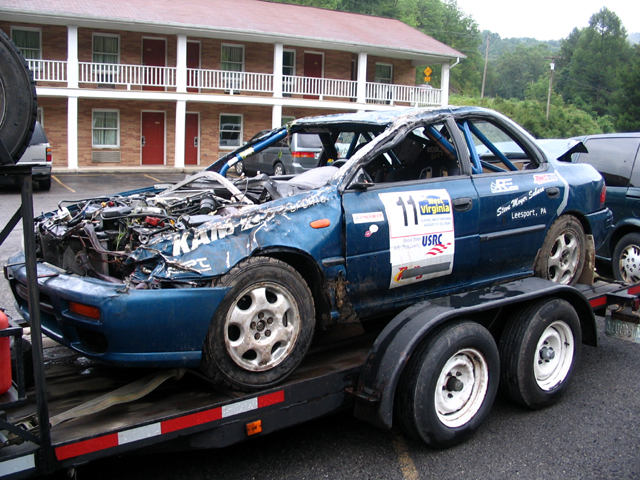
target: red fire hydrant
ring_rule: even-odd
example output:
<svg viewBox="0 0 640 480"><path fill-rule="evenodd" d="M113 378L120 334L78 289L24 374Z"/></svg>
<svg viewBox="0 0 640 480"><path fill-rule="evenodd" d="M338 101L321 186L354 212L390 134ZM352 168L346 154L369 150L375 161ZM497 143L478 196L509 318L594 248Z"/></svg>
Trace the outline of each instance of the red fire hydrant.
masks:
<svg viewBox="0 0 640 480"><path fill-rule="evenodd" d="M10 341L10 337L0 337L0 395L4 394L10 389L12 382L11 362ZM0 309L0 330L8 329L9 323L6 314Z"/></svg>

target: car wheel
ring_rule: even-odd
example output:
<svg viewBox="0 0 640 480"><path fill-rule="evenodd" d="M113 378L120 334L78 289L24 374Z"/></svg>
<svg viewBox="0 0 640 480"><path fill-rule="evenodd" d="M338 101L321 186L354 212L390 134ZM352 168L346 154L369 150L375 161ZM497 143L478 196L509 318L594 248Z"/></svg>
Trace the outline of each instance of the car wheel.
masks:
<svg viewBox="0 0 640 480"><path fill-rule="evenodd" d="M244 166L242 161L240 161L235 164L235 171L238 175L242 175L244 171Z"/></svg>
<svg viewBox="0 0 640 480"><path fill-rule="evenodd" d="M293 372L306 353L310 345L315 325L315 314L313 297L305 281L299 273L287 264L277 259L266 257L256 257L244 261L218 280L215 286L231 288L217 309L205 340L201 369L214 383L223 384L244 390L249 390L271 386L281 381Z"/></svg>
<svg viewBox="0 0 640 480"><path fill-rule="evenodd" d="M565 215L558 218L551 226L540 249L534 269L536 275L560 284L575 285L579 278L585 263L586 249L586 244L584 230L581 224L574 216Z"/></svg>
<svg viewBox="0 0 640 480"><path fill-rule="evenodd" d="M539 409L555 403L567 390L580 356L582 336L579 318L574 308L565 300L554 298L532 303L512 317L505 327L500 343L501 379L500 383L502 392L515 403L534 409Z"/></svg>
<svg viewBox="0 0 640 480"><path fill-rule="evenodd" d="M274 165L274 176L278 176L285 175L285 169L282 163L278 162Z"/></svg>
<svg viewBox="0 0 640 480"><path fill-rule="evenodd" d="M628 283L635 283L640 282L640 234L636 233L631 233L624 236L617 244L614 251L612 262L614 277L618 280Z"/></svg>
<svg viewBox="0 0 640 480"><path fill-rule="evenodd" d="M43 190L44 191L49 191L51 187L51 178L50 176L43 180L39 180L38 183L39 189Z"/></svg>
<svg viewBox="0 0 640 480"><path fill-rule="evenodd" d="M487 329L476 323L468 321L459 321L445 327L429 338L413 353L402 375L396 392L395 415L402 430L405 434L434 448L447 448L462 442L478 428L489 413L497 391L499 375L499 354L495 341Z"/></svg>
<svg viewBox="0 0 640 480"><path fill-rule="evenodd" d="M0 31L0 77L0 135L14 164L20 159L30 140L34 130L37 111L37 105L35 83L24 59L15 45L4 32Z"/></svg>

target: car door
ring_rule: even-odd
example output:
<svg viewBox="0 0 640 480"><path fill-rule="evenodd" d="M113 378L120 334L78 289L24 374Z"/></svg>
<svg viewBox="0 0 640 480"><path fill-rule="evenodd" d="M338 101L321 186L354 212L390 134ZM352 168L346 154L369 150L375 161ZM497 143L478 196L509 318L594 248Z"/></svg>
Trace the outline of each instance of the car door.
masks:
<svg viewBox="0 0 640 480"><path fill-rule="evenodd" d="M447 170L436 165L445 155L430 139L412 147L408 136L387 155L377 155L365 168L369 176L376 177L376 182L367 187L357 183L343 193L343 204L345 227L346 271L351 301L361 316L371 316L433 294L471 283L478 266L478 225L479 209L476 191L463 159L454 158L452 163L456 166ZM418 158L410 165L412 157Z"/></svg>
<svg viewBox="0 0 640 480"><path fill-rule="evenodd" d="M471 158L476 158L472 180L478 194L480 223L480 256L482 264L482 276L486 280L516 277L531 271L538 250L542 245L547 228L566 203L568 192L566 182L536 150L531 148L523 138L496 119L470 118L459 122L462 133L466 136Z"/></svg>

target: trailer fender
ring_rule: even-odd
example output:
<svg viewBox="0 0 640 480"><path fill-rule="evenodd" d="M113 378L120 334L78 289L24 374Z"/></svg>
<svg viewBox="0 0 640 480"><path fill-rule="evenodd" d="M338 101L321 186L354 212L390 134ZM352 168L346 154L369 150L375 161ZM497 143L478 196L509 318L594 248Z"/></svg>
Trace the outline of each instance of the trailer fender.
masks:
<svg viewBox="0 0 640 480"><path fill-rule="evenodd" d="M584 295L573 287L557 284L534 276L504 284L454 295L436 298L418 303L404 310L393 319L378 336L368 354L360 374L357 386L354 392L355 401L354 414L357 418L364 420L382 428L390 429L392 424L395 391L404 367L416 347L438 327L450 320L457 318L473 319L480 312L547 297L555 297L562 298L570 302L576 310L581 322L584 344L597 346L597 334L595 318L588 301Z"/></svg>

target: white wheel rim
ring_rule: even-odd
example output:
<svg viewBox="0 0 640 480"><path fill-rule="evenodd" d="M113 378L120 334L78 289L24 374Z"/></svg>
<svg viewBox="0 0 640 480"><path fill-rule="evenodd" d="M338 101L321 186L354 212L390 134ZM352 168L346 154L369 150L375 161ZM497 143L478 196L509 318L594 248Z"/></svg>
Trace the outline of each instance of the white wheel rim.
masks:
<svg viewBox="0 0 640 480"><path fill-rule="evenodd" d="M574 348L574 338L571 328L563 321L555 321L545 329L538 342L536 353L534 360L534 373L537 384L542 390L547 391L553 390L565 380L573 362Z"/></svg>
<svg viewBox="0 0 640 480"><path fill-rule="evenodd" d="M548 262L548 269L549 279L556 283L565 284L569 284L574 277L577 271L580 251L577 237L573 232L567 231L558 236L552 249Z"/></svg>
<svg viewBox="0 0 640 480"><path fill-rule="evenodd" d="M453 428L464 425L474 418L484 402L489 382L489 370L487 362L482 353L475 349L468 348L460 350L447 361L441 372L436 385L435 400L436 411L439 419L446 427Z"/></svg>
<svg viewBox="0 0 640 480"><path fill-rule="evenodd" d="M636 245L629 245L624 248L621 254L619 262L619 268L622 280L628 283L635 283L640 281L640 247Z"/></svg>
<svg viewBox="0 0 640 480"><path fill-rule="evenodd" d="M297 303L289 291L281 285L269 282L263 282L246 289L237 296L226 317L224 332L227 352L236 364L246 370L257 372L272 369L284 361L292 351L300 331L300 315Z"/></svg>

